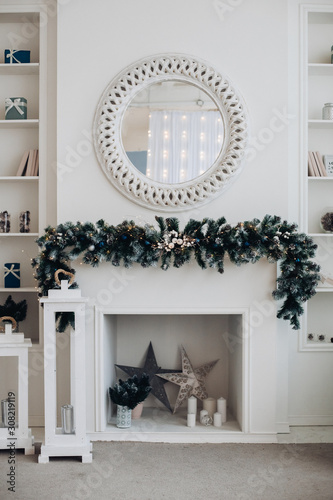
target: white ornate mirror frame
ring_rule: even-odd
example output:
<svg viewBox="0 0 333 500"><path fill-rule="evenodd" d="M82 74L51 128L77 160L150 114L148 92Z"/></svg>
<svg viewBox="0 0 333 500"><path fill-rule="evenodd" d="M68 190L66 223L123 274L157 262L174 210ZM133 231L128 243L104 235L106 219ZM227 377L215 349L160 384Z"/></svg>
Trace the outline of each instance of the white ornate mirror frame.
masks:
<svg viewBox="0 0 333 500"><path fill-rule="evenodd" d="M94 121L94 143L98 160L107 177L119 191L133 201L147 208L163 211L177 211L189 209L207 202L223 191L240 170L246 147L248 127L244 105L229 80L204 62L190 56L179 54L165 54L145 58L126 68L114 78L104 91L99 102ZM121 137L122 121L126 110L135 95L152 84L169 80L187 82L196 86L208 94L216 105L222 116L225 136L222 148L215 162L204 174L192 180L177 184L167 184L153 181L137 170L129 159L124 149Z"/></svg>

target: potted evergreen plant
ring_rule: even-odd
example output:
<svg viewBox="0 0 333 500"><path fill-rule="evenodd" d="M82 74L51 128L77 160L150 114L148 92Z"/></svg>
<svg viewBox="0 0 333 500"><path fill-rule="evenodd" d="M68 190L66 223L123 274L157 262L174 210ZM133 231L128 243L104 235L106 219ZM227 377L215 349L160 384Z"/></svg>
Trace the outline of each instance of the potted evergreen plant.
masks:
<svg viewBox="0 0 333 500"><path fill-rule="evenodd" d="M145 400L149 394L152 388L149 382L149 376L144 373L139 377L134 375L125 381L119 379L119 382L115 384L113 388L109 387L109 394L112 402L117 405L117 427L124 428L131 426L131 412L137 405Z"/></svg>

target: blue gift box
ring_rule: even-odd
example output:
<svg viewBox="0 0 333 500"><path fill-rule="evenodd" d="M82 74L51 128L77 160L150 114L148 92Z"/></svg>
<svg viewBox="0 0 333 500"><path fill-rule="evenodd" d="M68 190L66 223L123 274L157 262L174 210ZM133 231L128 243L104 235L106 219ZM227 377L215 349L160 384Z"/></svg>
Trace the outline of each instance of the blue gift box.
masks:
<svg viewBox="0 0 333 500"><path fill-rule="evenodd" d="M27 50L5 49L4 54L4 59L6 64L13 64L30 63L30 52L31 51Z"/></svg>
<svg viewBox="0 0 333 500"><path fill-rule="evenodd" d="M19 288L20 286L20 264L18 263L5 263L4 266L4 287L7 288Z"/></svg>
<svg viewBox="0 0 333 500"><path fill-rule="evenodd" d="M5 99L5 119L10 120L27 119L27 100L22 97L10 97Z"/></svg>

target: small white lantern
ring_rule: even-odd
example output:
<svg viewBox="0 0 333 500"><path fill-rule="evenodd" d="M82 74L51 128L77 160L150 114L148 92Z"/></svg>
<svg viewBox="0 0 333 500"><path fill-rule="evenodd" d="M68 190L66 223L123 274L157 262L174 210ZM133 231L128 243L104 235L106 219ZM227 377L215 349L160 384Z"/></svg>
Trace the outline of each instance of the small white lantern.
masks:
<svg viewBox="0 0 333 500"><path fill-rule="evenodd" d="M44 352L48 352L48 356L44 358L45 421L45 441L41 447L41 453L38 458L39 463L49 463L49 457L62 456L81 456L83 464L92 462L92 443L86 439L86 395L85 372L85 305L87 299L81 297L81 291L77 289L68 290L68 281L61 281L61 290L49 290L47 298L43 298L39 301L44 304ZM58 312L69 312L74 313L75 329L71 329L70 336L70 388L71 398L70 405L66 405L67 410L71 407L73 422L73 432L64 432L63 427L57 428L56 373L56 326L55 317ZM50 352L55 354L50 356Z"/></svg>
<svg viewBox="0 0 333 500"><path fill-rule="evenodd" d="M16 449L24 449L25 455L31 455L35 453L34 438L31 434L31 429L28 428L28 349L32 344L30 339L25 339L23 333L12 333L12 323L6 323L4 328L5 332L0 334L0 357L18 357L18 395L13 392L9 392L1 402L1 409L2 411L0 429L0 449L8 449L11 442L15 444L11 445ZM2 320L11 318L3 317ZM14 325L17 322L13 321Z"/></svg>

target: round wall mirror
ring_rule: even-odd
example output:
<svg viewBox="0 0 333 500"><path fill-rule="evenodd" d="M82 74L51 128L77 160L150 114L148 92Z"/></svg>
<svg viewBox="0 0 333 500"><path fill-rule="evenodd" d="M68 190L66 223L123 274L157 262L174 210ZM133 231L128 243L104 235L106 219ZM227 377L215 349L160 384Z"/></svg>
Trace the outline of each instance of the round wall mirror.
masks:
<svg viewBox="0 0 333 500"><path fill-rule="evenodd" d="M223 118L215 102L201 89L193 84L170 80L153 84L142 90L132 99L127 108L123 118L121 136L124 149L128 158L139 171L153 181L175 184L193 180L206 172L215 162L222 148L224 133Z"/></svg>
<svg viewBox="0 0 333 500"><path fill-rule="evenodd" d="M228 79L206 63L186 55L160 55L142 60L123 70L105 89L98 105L94 122L94 143L98 160L109 181L128 198L143 206L156 210L175 211L185 210L207 202L222 193L240 171L247 141L247 121L243 103Z"/></svg>

